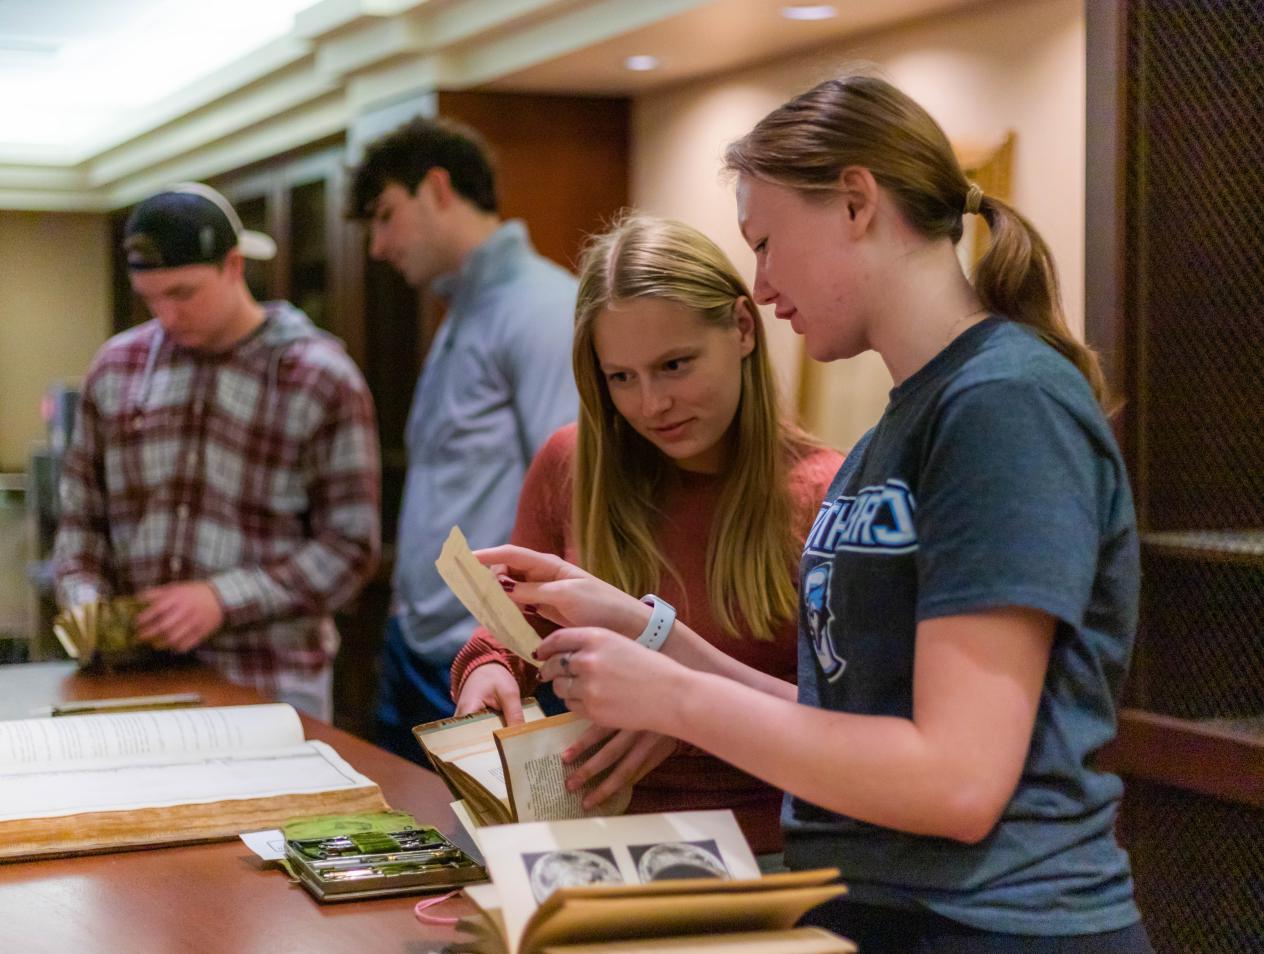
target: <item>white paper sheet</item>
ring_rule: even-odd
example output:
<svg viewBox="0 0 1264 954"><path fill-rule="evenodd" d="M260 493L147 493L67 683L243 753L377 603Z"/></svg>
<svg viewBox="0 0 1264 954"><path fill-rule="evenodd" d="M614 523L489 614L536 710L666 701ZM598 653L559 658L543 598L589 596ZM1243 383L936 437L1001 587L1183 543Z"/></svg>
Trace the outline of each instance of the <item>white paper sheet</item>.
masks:
<svg viewBox="0 0 1264 954"><path fill-rule="evenodd" d="M329 746L316 740L287 748L201 756L192 759L169 757L165 760L152 757L136 765L108 765L97 759L83 766L70 763L0 775L0 821L189 804L206 804L220 801L336 791L372 786L374 782L357 772Z"/></svg>
<svg viewBox="0 0 1264 954"><path fill-rule="evenodd" d="M242 833L239 837L246 846L261 859L271 861L285 859L285 839L282 831L278 829L269 829L258 831Z"/></svg>
<svg viewBox="0 0 1264 954"><path fill-rule="evenodd" d="M303 728L295 710L284 703L242 706L178 709L80 715L69 717L0 721L0 775L6 776L31 770L41 771L67 763L86 768L96 764L134 764L146 761L169 761L171 757L232 755L249 748L274 749L295 746L303 741Z"/></svg>

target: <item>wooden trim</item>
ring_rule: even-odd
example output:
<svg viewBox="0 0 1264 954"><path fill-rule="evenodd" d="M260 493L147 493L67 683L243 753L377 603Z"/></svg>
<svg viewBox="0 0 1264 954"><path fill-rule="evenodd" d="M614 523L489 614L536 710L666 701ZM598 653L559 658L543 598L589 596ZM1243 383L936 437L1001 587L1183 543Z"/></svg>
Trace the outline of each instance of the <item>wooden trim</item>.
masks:
<svg viewBox="0 0 1264 954"><path fill-rule="evenodd" d="M1085 6L1086 32L1085 317L1085 339L1099 353L1115 407L1112 422L1130 471L1137 476L1140 463L1135 415L1136 380L1132 344L1136 315L1128 313L1126 260L1127 220L1127 52L1126 7L1120 0L1087 0ZM1145 505L1138 499L1139 510Z"/></svg>
<svg viewBox="0 0 1264 954"><path fill-rule="evenodd" d="M1121 711L1118 737L1098 754L1097 765L1122 775L1257 808L1264 808L1264 719L1257 732L1219 720L1191 721L1135 709Z"/></svg>

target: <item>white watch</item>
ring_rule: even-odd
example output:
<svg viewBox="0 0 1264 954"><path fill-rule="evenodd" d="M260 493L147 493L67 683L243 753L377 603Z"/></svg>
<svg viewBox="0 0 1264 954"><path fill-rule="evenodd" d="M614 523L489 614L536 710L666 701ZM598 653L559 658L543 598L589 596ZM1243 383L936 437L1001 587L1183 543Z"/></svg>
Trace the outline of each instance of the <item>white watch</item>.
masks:
<svg viewBox="0 0 1264 954"><path fill-rule="evenodd" d="M646 594L641 600L653 608L652 614L645 628L637 638L637 642L653 651L658 651L666 640L675 622L677 613L674 607L663 599L653 594Z"/></svg>

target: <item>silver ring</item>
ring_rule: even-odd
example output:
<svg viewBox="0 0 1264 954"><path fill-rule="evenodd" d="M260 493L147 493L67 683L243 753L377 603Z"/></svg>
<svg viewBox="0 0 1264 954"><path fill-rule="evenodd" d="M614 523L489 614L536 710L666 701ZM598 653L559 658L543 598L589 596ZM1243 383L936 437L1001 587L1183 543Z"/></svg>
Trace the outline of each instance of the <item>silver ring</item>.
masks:
<svg viewBox="0 0 1264 954"><path fill-rule="evenodd" d="M570 659L571 653L562 654L559 658L559 664L563 672L569 676L570 674Z"/></svg>

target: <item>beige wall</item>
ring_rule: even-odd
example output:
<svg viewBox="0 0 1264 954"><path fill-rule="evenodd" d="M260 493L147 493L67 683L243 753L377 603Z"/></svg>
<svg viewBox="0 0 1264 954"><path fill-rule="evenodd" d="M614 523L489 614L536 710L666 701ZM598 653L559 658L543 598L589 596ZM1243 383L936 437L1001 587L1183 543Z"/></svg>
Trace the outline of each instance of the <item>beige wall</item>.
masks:
<svg viewBox="0 0 1264 954"><path fill-rule="evenodd" d="M108 219L102 214L43 213L0 211L0 471L24 471L30 443L46 438L38 407L46 386L54 380L80 380L92 356L109 334L111 302Z"/></svg>
<svg viewBox="0 0 1264 954"><path fill-rule="evenodd" d="M637 99L633 114L632 203L646 210L683 219L712 235L750 278L754 262L736 227L731 186L718 173L723 146L788 97L829 76L843 61L861 59L877 65L883 74L926 106L954 140L976 144L999 141L1006 130L1016 131L1013 202L1044 234L1060 265L1070 323L1078 332L1083 326L1084 139L1084 24L1082 0L1004 0L958 11L852 41ZM848 447L880 416L891 381L877 355L867 354L832 367L816 407L808 410L822 436L839 446ZM768 317L773 356L787 397L797 393L802 346L788 328Z"/></svg>

